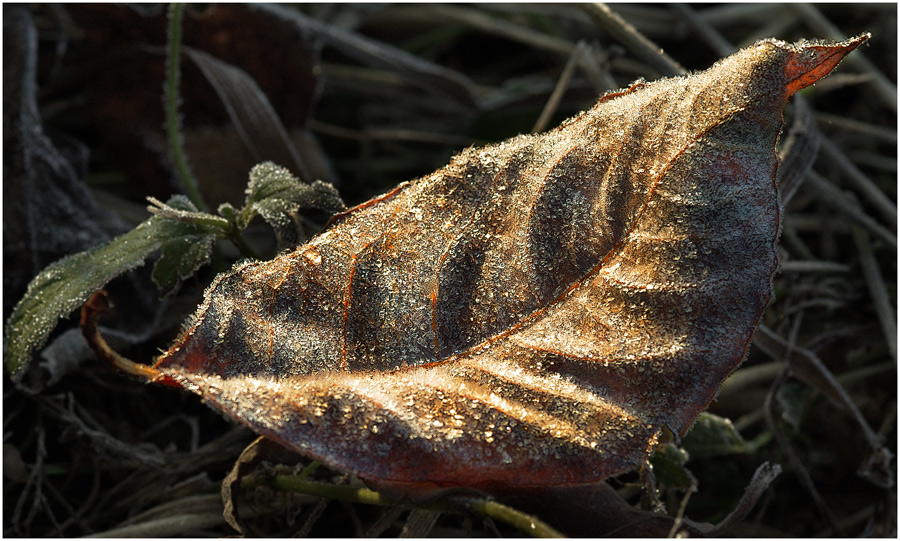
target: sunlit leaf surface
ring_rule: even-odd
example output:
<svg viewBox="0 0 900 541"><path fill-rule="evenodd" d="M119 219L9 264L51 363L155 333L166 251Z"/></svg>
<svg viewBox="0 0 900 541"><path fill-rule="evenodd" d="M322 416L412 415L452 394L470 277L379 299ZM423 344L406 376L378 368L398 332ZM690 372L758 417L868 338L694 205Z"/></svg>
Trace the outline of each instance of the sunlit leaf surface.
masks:
<svg viewBox="0 0 900 541"><path fill-rule="evenodd" d="M457 485L498 491L515 487L587 483L630 469L645 459L665 426L682 436L746 353L749 340L771 296L780 214L775 177L775 147L788 97L826 74L866 37L834 44L763 41L691 76L643 84L601 98L596 106L544 135L521 136L490 147L465 150L446 167L337 216L324 231L308 243L269 262L242 263L216 279L184 333L156 364L164 379L202 395L209 404L267 436L382 487L416 490Z"/></svg>

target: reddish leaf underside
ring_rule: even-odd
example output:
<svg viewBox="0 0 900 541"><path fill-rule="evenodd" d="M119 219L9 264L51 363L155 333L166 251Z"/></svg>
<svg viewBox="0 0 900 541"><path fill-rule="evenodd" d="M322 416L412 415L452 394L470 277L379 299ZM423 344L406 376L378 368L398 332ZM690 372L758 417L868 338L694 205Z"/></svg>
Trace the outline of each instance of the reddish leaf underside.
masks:
<svg viewBox="0 0 900 541"><path fill-rule="evenodd" d="M216 279L184 333L155 366L167 380L201 395L210 405L267 436L382 488L416 491L455 486L494 490L594 482L641 464L665 427L682 436L716 393L721 381L743 360L751 336L771 296L780 214L776 184L776 146L788 97L826 74L867 35L836 44L761 42L693 75L638 85L603 98L593 108L545 134L517 137L496 145L463 151L445 167L336 217L322 233L294 251L267 262L242 263Z"/></svg>

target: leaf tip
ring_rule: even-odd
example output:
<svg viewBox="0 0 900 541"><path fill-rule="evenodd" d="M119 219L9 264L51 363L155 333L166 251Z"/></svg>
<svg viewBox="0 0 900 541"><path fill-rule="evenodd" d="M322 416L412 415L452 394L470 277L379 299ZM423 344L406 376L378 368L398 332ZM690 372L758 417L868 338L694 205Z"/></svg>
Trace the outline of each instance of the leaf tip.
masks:
<svg viewBox="0 0 900 541"><path fill-rule="evenodd" d="M785 66L786 94L790 96L814 83L829 74L840 62L847 55L872 36L867 32L843 41L802 41L789 47L789 55Z"/></svg>

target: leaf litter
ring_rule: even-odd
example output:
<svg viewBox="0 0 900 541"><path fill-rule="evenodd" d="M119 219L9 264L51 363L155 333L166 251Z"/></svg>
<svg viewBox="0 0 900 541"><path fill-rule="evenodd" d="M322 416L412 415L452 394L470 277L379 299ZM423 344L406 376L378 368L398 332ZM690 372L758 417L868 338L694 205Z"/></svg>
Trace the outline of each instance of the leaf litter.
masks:
<svg viewBox="0 0 900 541"><path fill-rule="evenodd" d="M817 253L818 251L818 247L814 246L812 247ZM676 55L676 57L683 58L685 58L684 57L680 55ZM804 202L808 200L809 199L805 199L802 201L800 202L806 203ZM801 189L801 195L802 193L804 188ZM532 122L533 120L534 116L533 118L532 116ZM779 298L781 298L780 296Z"/></svg>

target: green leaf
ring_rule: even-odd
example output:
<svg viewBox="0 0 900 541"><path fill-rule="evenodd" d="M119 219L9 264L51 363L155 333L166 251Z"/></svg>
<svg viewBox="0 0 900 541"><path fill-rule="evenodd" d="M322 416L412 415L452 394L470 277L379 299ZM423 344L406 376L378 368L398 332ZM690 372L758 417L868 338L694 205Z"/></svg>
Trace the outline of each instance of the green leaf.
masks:
<svg viewBox="0 0 900 541"><path fill-rule="evenodd" d="M685 466L689 458L688 452L672 443L667 443L657 446L650 460L653 467L653 472L658 482L666 486L686 491L696 484L696 478Z"/></svg>
<svg viewBox="0 0 900 541"><path fill-rule="evenodd" d="M246 192L247 196L246 203L248 204L270 198L289 199L291 193L305 186L286 169L271 162L263 162L253 167L250 172L250 179Z"/></svg>
<svg viewBox="0 0 900 541"><path fill-rule="evenodd" d="M277 227L280 219L276 218L275 214L286 214L302 208L314 208L333 213L344 210L345 206L336 189L330 184L318 180L311 184L302 183L285 168L270 162L264 162L253 167L250 173L250 179L247 190L246 206L242 213L240 227L245 227L256 214L262 215L267 222Z"/></svg>
<svg viewBox="0 0 900 541"><path fill-rule="evenodd" d="M176 292L182 281L192 275L196 270L210 259L213 245L218 235L211 233L209 229L197 224L167 220L165 227L171 230L172 236L163 240L161 258L154 265L152 277L162 296L167 296ZM196 213L196 207L184 196L176 195L169 201L167 207L191 214ZM210 218L222 219L207 214ZM221 230L220 236L227 230Z"/></svg>
<svg viewBox="0 0 900 541"><path fill-rule="evenodd" d="M799 429L808 401L808 394L805 386L798 383L789 381L782 385L776 394L776 398L783 411L782 418L790 424L795 430Z"/></svg>
<svg viewBox="0 0 900 541"><path fill-rule="evenodd" d="M735 454L752 453L762 444L763 440L746 441L735 428L730 420L704 411L698 418L691 430L683 438L682 444L692 458L716 456Z"/></svg>
<svg viewBox="0 0 900 541"><path fill-rule="evenodd" d="M254 210L275 230L279 244L279 248L284 248L293 246L299 243L302 231L300 225L296 220L292 214L297 211L297 204L286 200L274 198L270 198L254 204Z"/></svg>
<svg viewBox="0 0 900 541"><path fill-rule="evenodd" d="M4 350L6 367L14 381L22 377L31 359L33 351L43 345L60 319L67 316L82 305L90 295L113 279L138 266L154 251L163 248L163 259L154 271L154 279L166 292L173 289L172 280L184 275L185 268L195 269L208 255L208 248L217 234L216 229L155 216L138 225L134 230L87 251L66 257L50 265L34 278L6 324ZM186 197L177 196L168 203L174 207L185 208Z"/></svg>

